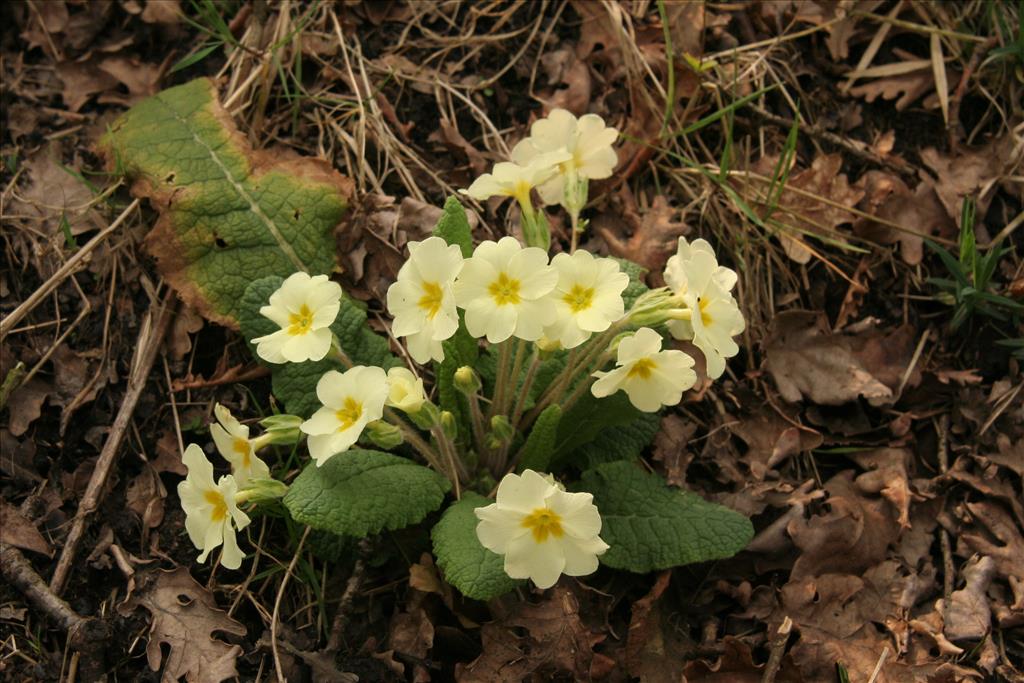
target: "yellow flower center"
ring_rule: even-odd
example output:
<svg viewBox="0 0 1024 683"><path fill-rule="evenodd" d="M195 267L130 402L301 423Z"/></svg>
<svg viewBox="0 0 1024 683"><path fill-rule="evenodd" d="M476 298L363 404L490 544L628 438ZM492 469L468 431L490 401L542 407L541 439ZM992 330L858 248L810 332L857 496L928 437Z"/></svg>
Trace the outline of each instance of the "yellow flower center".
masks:
<svg viewBox="0 0 1024 683"><path fill-rule="evenodd" d="M288 333L293 336L298 336L306 334L311 330L313 322L313 313L306 304L303 304L299 312L290 314L289 319L290 324L288 329Z"/></svg>
<svg viewBox="0 0 1024 683"><path fill-rule="evenodd" d="M235 438L232 445L233 450L242 457L242 462L243 466L247 467L251 465L251 460L250 455L251 451L249 441L242 438Z"/></svg>
<svg viewBox="0 0 1024 683"><path fill-rule="evenodd" d="M510 278L504 271L488 286L488 291L498 306L503 306L509 304L515 305L521 303L520 290L520 281Z"/></svg>
<svg viewBox="0 0 1024 683"><path fill-rule="evenodd" d="M569 292L563 297L563 301L569 306L573 313L579 313L592 307L595 290L592 288L585 288L576 283Z"/></svg>
<svg viewBox="0 0 1024 683"><path fill-rule="evenodd" d="M541 507L534 510L522 520L521 525L526 528L530 529L534 539L538 543L544 543L550 535L559 539L563 534L563 530L561 524L561 517L555 512L545 507Z"/></svg>
<svg viewBox="0 0 1024 683"><path fill-rule="evenodd" d="M657 368L657 364L647 356L635 361L627 373L627 378L632 378L637 377L645 380L650 378L653 370Z"/></svg>
<svg viewBox="0 0 1024 683"><path fill-rule="evenodd" d="M359 420L362 414L362 404L351 397L346 397L342 408L336 411L336 416L340 424L337 431L341 432L350 428Z"/></svg>
<svg viewBox="0 0 1024 683"><path fill-rule="evenodd" d="M711 303L707 298L701 299L699 297L698 302L700 313L701 321L704 327L712 326L713 320L709 313L707 313L706 309Z"/></svg>
<svg viewBox="0 0 1024 683"><path fill-rule="evenodd" d="M212 506L210 517L213 522L219 522L225 519L228 511L226 502L223 496L219 491L213 490L207 490L204 494L205 501Z"/></svg>
<svg viewBox="0 0 1024 683"><path fill-rule="evenodd" d="M443 299L443 293L441 288L437 283L423 281L422 288L424 293L418 302L419 307L427 312L428 319L433 319L441 308Z"/></svg>

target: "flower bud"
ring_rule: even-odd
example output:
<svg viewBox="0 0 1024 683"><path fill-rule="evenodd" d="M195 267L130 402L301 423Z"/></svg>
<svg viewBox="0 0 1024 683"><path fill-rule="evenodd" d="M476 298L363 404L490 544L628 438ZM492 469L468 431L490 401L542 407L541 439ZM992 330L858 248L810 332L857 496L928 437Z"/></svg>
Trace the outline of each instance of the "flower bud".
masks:
<svg viewBox="0 0 1024 683"><path fill-rule="evenodd" d="M550 248L550 227L545 214L542 209L532 210L526 207L522 207L522 216L521 220L524 237L527 246L532 247L538 247L547 252Z"/></svg>
<svg viewBox="0 0 1024 683"><path fill-rule="evenodd" d="M396 426L381 420L377 420L367 424L364 434L377 446L385 450L390 450L400 445L404 442L404 438L400 429Z"/></svg>
<svg viewBox="0 0 1024 683"><path fill-rule="evenodd" d="M440 415L440 425L445 434L450 438L454 440L458 434L458 426L454 414L449 411L442 411Z"/></svg>
<svg viewBox="0 0 1024 683"><path fill-rule="evenodd" d="M235 501L239 504L245 502L263 503L273 501L281 498L287 493L288 489L287 485L275 479L260 478L258 479L250 479L244 487L235 494Z"/></svg>
<svg viewBox="0 0 1024 683"><path fill-rule="evenodd" d="M555 339L551 339L546 336L543 336L535 342L540 352L545 353L551 353L562 349L562 346L559 340Z"/></svg>
<svg viewBox="0 0 1024 683"><path fill-rule="evenodd" d="M515 431L508 418L503 415L496 415L491 418L491 431L489 435L489 442L492 437L496 441L498 445L503 445L511 441L515 433Z"/></svg>
<svg viewBox="0 0 1024 683"><path fill-rule="evenodd" d="M467 396L470 396L481 390L482 384L478 374L470 366L461 366L454 372L454 386L461 392Z"/></svg>
<svg viewBox="0 0 1024 683"><path fill-rule="evenodd" d="M440 412L437 406L428 400L423 403L417 412L408 414L408 416L413 423L422 430L429 431L440 419Z"/></svg>
<svg viewBox="0 0 1024 683"><path fill-rule="evenodd" d="M267 416L258 423L265 429L265 433L255 439L260 446L273 444L282 445L295 445L302 436L299 426L304 420L299 416L284 414Z"/></svg>

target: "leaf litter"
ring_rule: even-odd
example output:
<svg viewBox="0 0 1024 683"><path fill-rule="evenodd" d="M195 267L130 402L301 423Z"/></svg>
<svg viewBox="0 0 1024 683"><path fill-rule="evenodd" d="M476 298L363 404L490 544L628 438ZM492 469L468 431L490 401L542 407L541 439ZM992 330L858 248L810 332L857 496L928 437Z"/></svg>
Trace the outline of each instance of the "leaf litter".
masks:
<svg viewBox="0 0 1024 683"><path fill-rule="evenodd" d="M483 605L457 595L405 535L376 549L345 612L344 648L332 653L320 648L353 570L351 554L304 554L284 596L275 592L295 546L278 525L252 531L262 545L257 577L209 572L188 549L173 488L181 474L178 435L206 434L210 404L266 396L228 333L185 310L175 319L166 372L158 361L127 440L124 471L107 483L91 553L82 553L72 601L82 614L113 613L134 581L117 623L125 633L111 648L122 678L155 664L161 676L216 680L274 669L270 626L276 617L278 657L292 657L289 673L370 680L510 680L538 676L601 680L838 681L837 664L851 681L1020 680L1022 655L1024 522L1021 518L1024 429L1018 363L991 343L995 329L982 324L967 338L950 334L926 278L948 276L923 240L950 246L958 239L964 198L977 199L979 245L999 234L1019 245L1021 133L997 103L1020 101L999 53L970 70L967 31L979 25L968 10L910 3L784 2L740 6L665 2L670 52L657 3L573 3L491 15L471 5L348 3L303 15L304 6L253 3L223 16L228 37L195 66L173 73L171 66L214 40L180 18L202 19L191 6L170 2L71 3L55 0L14 9L18 50L5 49L5 88L12 83L3 150L6 167L3 219L12 244L0 289L5 316L75 251L62 223L79 246L112 221L128 202L98 197L98 161L86 151L128 105L157 90L223 71L216 98L253 153L283 149L326 159L353 181L358 199L329 237L347 289L376 312L405 244L429 232L443 196L504 154L492 129L525 133L530 122L554 106L598 113L627 133L615 179L596 184L587 214L593 243L659 271L679 236L711 238L742 272L740 300L750 318L747 363L737 363L728 382L666 416L648 463L680 484L753 516L757 534L748 551L733 560L637 577L604 570L585 582L566 581L543 596L523 590L511 603ZM4 341L4 375L14 359L41 368L8 398L2 418L4 517L19 520L19 543L47 551L60 544L118 404L142 314L165 271L148 264L137 247L157 218L147 210L94 253L87 277L75 276L94 306L74 334L59 338L83 304L69 280ZM789 129L749 119L742 105L680 137L662 134L666 115L674 128L695 123L771 82L782 86L754 103L780 117L806 122L774 205L765 198ZM940 111L966 75L962 131L952 147ZM64 636L45 629L37 670L58 677ZM7 642L26 644L17 607L0 613ZM1019 248L996 276L1007 292L1020 280ZM928 54L933 35L942 35L945 89ZM483 210L477 234L500 235L500 218ZM30 548L28 554L44 578L52 565ZM783 224L769 231L751 214ZM5 591L5 606L27 604ZM104 333L112 356L96 351ZM179 567L169 574L141 566Z"/></svg>

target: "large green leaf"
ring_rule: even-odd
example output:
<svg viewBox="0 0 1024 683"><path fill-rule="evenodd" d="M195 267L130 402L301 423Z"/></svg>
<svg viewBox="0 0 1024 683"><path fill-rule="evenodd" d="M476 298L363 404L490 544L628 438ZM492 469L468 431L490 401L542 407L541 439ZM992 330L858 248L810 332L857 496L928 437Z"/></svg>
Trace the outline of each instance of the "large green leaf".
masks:
<svg viewBox="0 0 1024 683"><path fill-rule="evenodd" d="M588 392L564 415L559 427L552 467L556 469L565 464L587 465L580 451L592 444L588 451L598 449L614 455L607 457L597 457L597 461L634 458L649 444L657 430L658 414L639 411L632 405L624 392L619 392L608 397L598 399Z"/></svg>
<svg viewBox="0 0 1024 683"><path fill-rule="evenodd" d="M477 518L474 513L475 509L493 502L471 491L465 493L461 499L446 510L440 521L433 527L432 536L434 554L446 580L468 598L480 600L489 600L510 591L523 582L508 577L503 568L503 557L488 550L481 545L476 535Z"/></svg>
<svg viewBox="0 0 1024 683"><path fill-rule="evenodd" d="M647 472L632 463L619 461L605 464L584 473L576 489L592 493L603 522L601 537L611 547L600 559L606 565L635 572L645 572L698 562L731 557L744 548L753 536L753 527L746 517L725 507L707 502L697 494L669 488L662 477Z"/></svg>
<svg viewBox="0 0 1024 683"><path fill-rule="evenodd" d="M652 443L661 425L661 416L657 413L642 413L633 420L618 426L600 431L595 439L577 448L571 455L571 462L581 469L590 469L606 462L619 461L634 461L640 458L645 448Z"/></svg>
<svg viewBox="0 0 1024 683"><path fill-rule="evenodd" d="M283 501L295 521L336 534L361 537L381 531L398 529L420 521L429 513L439 508L450 486L448 480L436 472L407 459L377 451L354 449L334 456L320 467L311 462L291 485Z"/></svg>
<svg viewBox="0 0 1024 683"><path fill-rule="evenodd" d="M401 365L401 361L391 353L388 341L368 328L366 312L357 303L345 296L332 329L346 354L355 364L380 366L386 369ZM316 384L324 373L332 369L344 372L345 367L333 360L325 359L321 361L298 363L268 364L272 371L273 393L283 402L288 413L308 418L320 405L315 393ZM271 294L281 286L284 279L275 275L253 281L246 289L240 303L238 316L242 334L249 340L274 332L278 326L259 313L259 309L268 303Z"/></svg>
<svg viewBox="0 0 1024 683"><path fill-rule="evenodd" d="M249 282L267 275L285 276L300 270L313 274L330 273L335 267L335 245L332 234L348 204L353 184L322 160L254 150L218 101L214 82L202 78L164 91L137 104L115 121L98 146L111 167L130 178L134 196L148 198L161 215L146 239L147 248L156 259L161 273L185 299L210 319L233 327L237 326L240 300Z"/></svg>

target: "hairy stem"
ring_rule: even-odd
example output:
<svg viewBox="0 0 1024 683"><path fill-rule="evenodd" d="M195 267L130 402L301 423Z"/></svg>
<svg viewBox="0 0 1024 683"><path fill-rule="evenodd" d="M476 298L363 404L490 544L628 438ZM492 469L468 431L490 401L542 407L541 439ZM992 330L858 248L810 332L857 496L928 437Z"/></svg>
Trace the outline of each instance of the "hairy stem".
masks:
<svg viewBox="0 0 1024 683"><path fill-rule="evenodd" d="M518 423L524 410L526 401L533 384L540 365L540 357L539 350L535 346L524 380L523 385L516 398L510 422L514 427L518 428Z"/></svg>
<svg viewBox="0 0 1024 683"><path fill-rule="evenodd" d="M495 384L490 408L488 412L488 419L499 413L501 402L508 376L511 352L511 344L510 340L506 340L498 345L498 360L496 370Z"/></svg>

